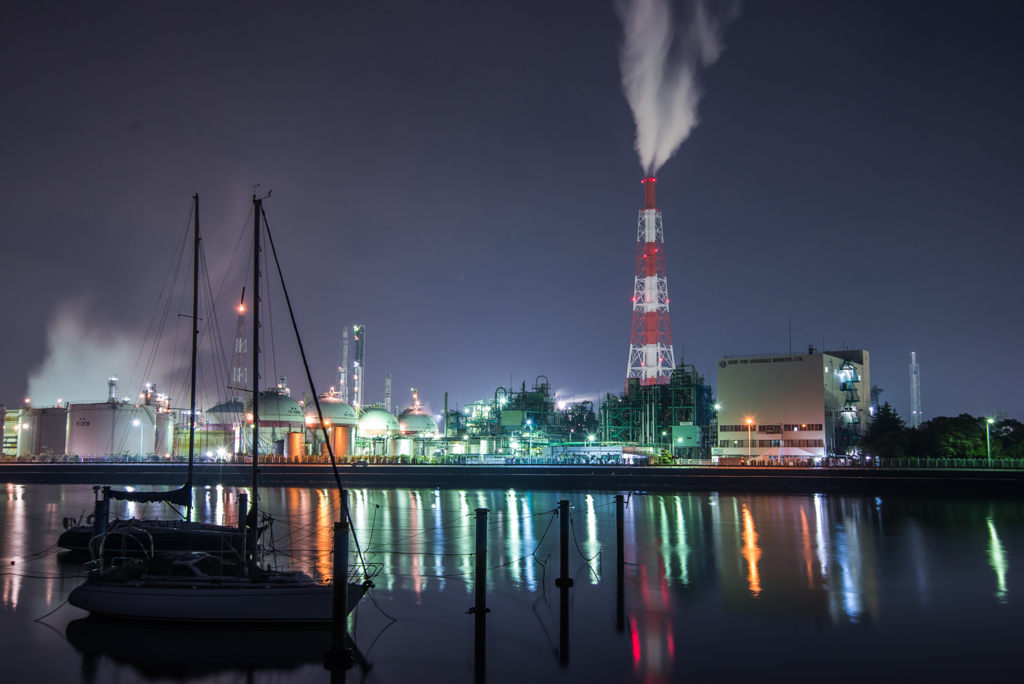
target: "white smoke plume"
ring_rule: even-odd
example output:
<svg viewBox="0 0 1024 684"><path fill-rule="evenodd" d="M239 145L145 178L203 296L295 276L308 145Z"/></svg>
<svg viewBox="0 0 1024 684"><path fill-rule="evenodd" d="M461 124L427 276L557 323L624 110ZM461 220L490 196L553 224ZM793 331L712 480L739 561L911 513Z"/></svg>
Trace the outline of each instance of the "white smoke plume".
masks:
<svg viewBox="0 0 1024 684"><path fill-rule="evenodd" d="M724 48L720 34L722 25L736 15L738 8L714 17L705 0L687 0L685 21L677 25L670 0L617 0L616 7L625 31L620 60L623 88L633 114L637 130L635 146L645 173L653 176L668 159L672 157L699 122L697 108L702 95L698 77L699 70L714 63Z"/></svg>
<svg viewBox="0 0 1024 684"><path fill-rule="evenodd" d="M104 401L107 394L107 379L112 375L118 375L121 381L117 391L120 397L137 393L139 387L131 388L127 386L143 344L143 338L121 331L102 328L90 322L90 304L84 300L65 304L57 309L48 327L46 355L41 365L31 373L28 379L28 396L35 406L55 405L58 401Z"/></svg>

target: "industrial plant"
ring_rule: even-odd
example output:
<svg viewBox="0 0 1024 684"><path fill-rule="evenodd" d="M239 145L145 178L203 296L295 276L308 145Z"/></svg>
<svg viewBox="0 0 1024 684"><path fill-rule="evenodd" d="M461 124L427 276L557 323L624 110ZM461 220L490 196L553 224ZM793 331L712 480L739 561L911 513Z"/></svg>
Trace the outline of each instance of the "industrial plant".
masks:
<svg viewBox="0 0 1024 684"><path fill-rule="evenodd" d="M804 464L857 453L859 439L871 417L869 352L852 350L723 357L717 361L717 398L708 379L676 355L672 344L662 211L656 208L655 178L643 179L644 201L637 224L631 327L623 392L577 402L557 396L545 374L511 387L496 387L489 397L461 406L450 406L445 392L441 414L428 414L413 387L407 406L392 408L392 375L383 376L384 402L379 404L365 402L366 326L343 327L336 375L337 385L317 397L293 395L285 376L259 394L258 449L262 461L289 463L327 463L331 453L343 462L392 463L402 462L565 463L633 462L638 463L761 463ZM109 377L106 400L39 407L27 404L4 412L4 457L22 459L43 457L66 461L117 460L170 460L188 457L190 413L149 382L136 397L118 397L118 377ZM199 462L241 462L253 451L253 418L248 361L248 322L242 290L230 377L232 396L195 415L194 455ZM920 420L920 393L916 384L913 420ZM916 358L911 365L912 380L917 381Z"/></svg>

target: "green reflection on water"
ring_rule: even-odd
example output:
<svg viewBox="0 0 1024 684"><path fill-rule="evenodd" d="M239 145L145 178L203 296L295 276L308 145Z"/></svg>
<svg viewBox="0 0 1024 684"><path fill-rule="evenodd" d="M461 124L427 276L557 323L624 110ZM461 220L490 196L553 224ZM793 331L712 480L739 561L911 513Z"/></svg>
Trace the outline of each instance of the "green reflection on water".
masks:
<svg viewBox="0 0 1024 684"><path fill-rule="evenodd" d="M993 522L991 516L986 519L990 537L988 550L989 554L989 564L996 573L997 579L997 590L995 595L1001 602L1006 603L1008 600L1008 592L1006 578L1009 565L1006 559L1004 548L998 536Z"/></svg>

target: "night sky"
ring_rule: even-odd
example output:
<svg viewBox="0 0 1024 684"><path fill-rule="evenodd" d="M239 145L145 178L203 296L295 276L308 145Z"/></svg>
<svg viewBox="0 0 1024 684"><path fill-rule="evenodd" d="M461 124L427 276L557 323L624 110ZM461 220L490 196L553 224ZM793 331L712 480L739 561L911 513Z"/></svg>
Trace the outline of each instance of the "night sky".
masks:
<svg viewBox="0 0 1024 684"><path fill-rule="evenodd" d="M393 373L396 404L407 405L413 385L437 414L447 390L452 404L492 397L495 387L546 375L561 397L580 399L623 388L629 342L637 212L643 201L633 119L622 90L618 59L623 32L612 1L311 3L24 3L8 6L0 30L0 212L4 324L0 329L0 402L18 407L38 371L34 404L104 397L106 375L118 373L130 394L146 379L158 380L187 405L179 377L189 300L161 292L195 192L199 192L206 253L229 362L247 246L232 261L257 182L265 203L318 389L334 384L342 325L367 325L366 400L382 401L385 371ZM663 212L675 356L713 376L720 355L788 351L808 347L869 349L872 378L902 415L909 414L909 353L919 354L924 416L1006 412L1024 419L1021 201L1024 196L1024 4L1003 2L807 2L748 2L723 31L724 53L701 74L700 125L658 174L658 206ZM297 393L306 388L283 303L273 302L274 351L263 379L285 374ZM150 378L136 364L154 311L172 299L161 349ZM204 366L205 405L217 398L211 361Z"/></svg>

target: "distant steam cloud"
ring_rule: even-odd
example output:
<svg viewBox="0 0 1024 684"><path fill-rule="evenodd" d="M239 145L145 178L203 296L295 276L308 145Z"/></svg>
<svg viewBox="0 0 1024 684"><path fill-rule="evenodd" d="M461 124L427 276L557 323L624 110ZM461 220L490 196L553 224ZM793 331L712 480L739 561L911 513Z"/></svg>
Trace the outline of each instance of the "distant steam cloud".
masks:
<svg viewBox="0 0 1024 684"><path fill-rule="evenodd" d="M136 394L141 381L133 388L127 385L143 344L142 338L118 331L99 328L89 322L89 304L82 302L66 304L57 309L48 329L46 355L42 365L30 374L28 381L28 396L36 406L56 404L57 400L102 400L106 398L107 378L117 374L121 381L118 391L119 396Z"/></svg>
<svg viewBox="0 0 1024 684"><path fill-rule="evenodd" d="M637 129L636 146L644 172L653 176L667 160L672 157L699 122L697 108L702 95L698 77L699 70L714 63L724 48L720 35L722 25L737 15L738 4L731 5L730 11L714 15L705 0L688 0L685 4L687 16L682 24L676 25L670 0L617 0L617 11L623 24L624 36L620 62L624 92L632 110Z"/></svg>

